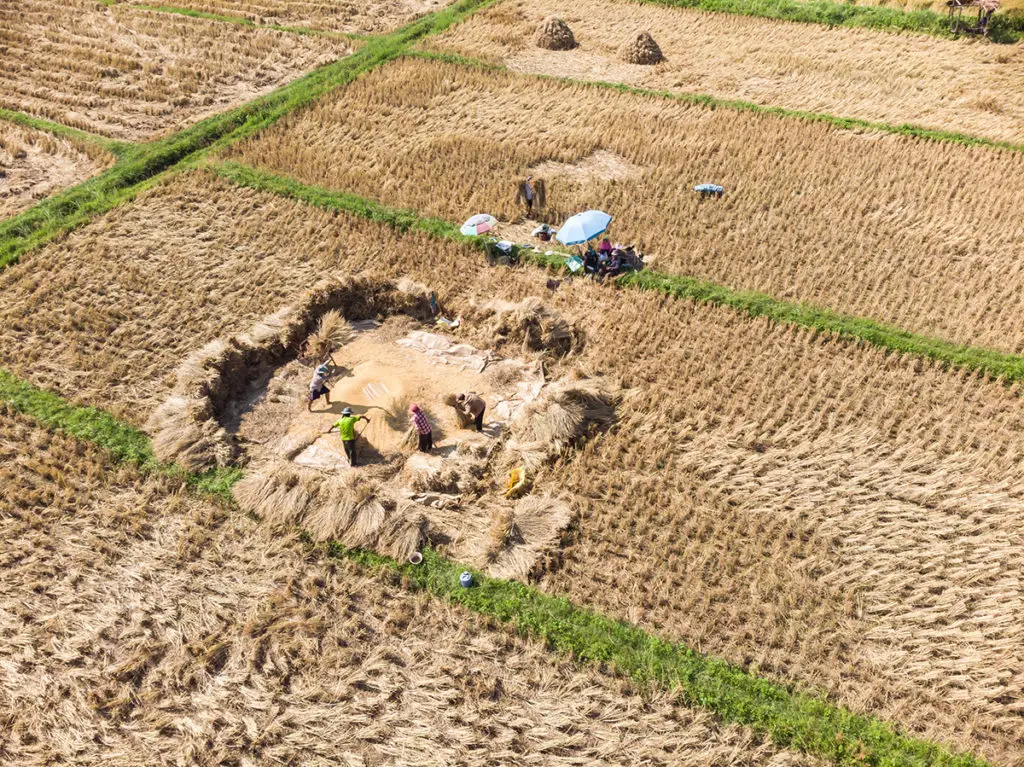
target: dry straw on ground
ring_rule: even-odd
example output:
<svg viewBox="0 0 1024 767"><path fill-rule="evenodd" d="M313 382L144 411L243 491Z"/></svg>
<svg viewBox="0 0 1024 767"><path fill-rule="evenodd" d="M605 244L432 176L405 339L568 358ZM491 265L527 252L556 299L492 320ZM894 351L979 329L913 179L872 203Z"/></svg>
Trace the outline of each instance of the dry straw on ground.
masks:
<svg viewBox="0 0 1024 767"><path fill-rule="evenodd" d="M288 81L300 73L345 55L350 47L344 40L296 35L163 13L135 10L124 5L106 6L92 0L64 0L58 3L39 0L0 4L0 107L27 112L68 125L120 139L143 140L249 100Z"/></svg>
<svg viewBox="0 0 1024 767"><path fill-rule="evenodd" d="M89 143L67 139L0 120L0 220L21 212L39 200L87 178L113 163L114 157Z"/></svg>
<svg viewBox="0 0 1024 767"><path fill-rule="evenodd" d="M534 44L540 48L555 51L566 51L575 48L577 44L571 29L564 21L556 16L549 16L538 25L534 37Z"/></svg>
<svg viewBox="0 0 1024 767"><path fill-rule="evenodd" d="M896 124L905 123L1024 143L1024 46L969 43L918 35L787 22L611 0L503 0L427 43L434 48L504 63L517 71L624 83L659 90L705 93L722 98ZM624 65L615 52L636 28L651 30L668 60L657 68ZM569 55L548 53L530 44L539 20L554 14L565 20L574 30L579 47Z"/></svg>
<svg viewBox="0 0 1024 767"><path fill-rule="evenodd" d="M443 8L448 3L444 0L348 0L342 3L335 0L175 0L175 7L246 19L258 24L285 26L344 33L377 34L388 32L410 22L417 16ZM135 5L152 5L148 0L128 0Z"/></svg>
<svg viewBox="0 0 1024 767"><path fill-rule="evenodd" d="M638 696L617 680L555 660L547 648L486 626L471 614L356 572L352 567L308 556L294 537L270 537L258 523L116 470L83 446L0 415L0 533L6 543L0 554L0 758L8 765L114 765L210 763L264 765L293 764L640 765L688 762L712 765L814 766L817 762L760 744L747 730L715 724L709 716L681 707L666 693Z"/></svg>
<svg viewBox="0 0 1024 767"><path fill-rule="evenodd" d="M641 172L619 180L548 177L548 217L557 225L568 215L597 206L615 215L610 234L621 242L636 241L662 271L683 273L891 323L909 330L1013 352L1024 351L1024 316L1016 308L1024 286L1024 230L1015 225L1024 197L1024 154L836 129L827 125L686 105L665 100L435 62L404 60L384 67L232 150L235 158L312 183L354 192L458 222L475 209L509 220L520 215L508 183L541 162L582 163L599 152L613 152ZM728 192L722 201L703 202L689 187L704 180L723 184ZM537 120L507 120L505 115L538 114Z"/></svg>
<svg viewBox="0 0 1024 767"><path fill-rule="evenodd" d="M896 721L931 737L1013 763L1024 735L1018 701L1024 698L1021 573L1024 484L1024 432L1018 391L876 350L736 316L729 311L574 282L546 295L551 309L587 322L584 351L553 365L549 378L578 369L627 388L616 426L569 462L544 468L534 492L567 492L579 528L560 569L541 582L543 587L800 686L827 689L843 704ZM418 235L400 238L377 226L191 174L125 205L0 276L6 334L0 337L0 363L41 383L139 417L174 384L163 375L210 338L243 329L289 301L326 270L349 274L370 267L420 280L436 289L443 307L456 313L495 297L515 303L545 290L546 274L483 268L480 254ZM472 280L464 279L468 264L482 264ZM247 289L254 280L263 286L258 296ZM120 269L108 269L116 247Z"/></svg>

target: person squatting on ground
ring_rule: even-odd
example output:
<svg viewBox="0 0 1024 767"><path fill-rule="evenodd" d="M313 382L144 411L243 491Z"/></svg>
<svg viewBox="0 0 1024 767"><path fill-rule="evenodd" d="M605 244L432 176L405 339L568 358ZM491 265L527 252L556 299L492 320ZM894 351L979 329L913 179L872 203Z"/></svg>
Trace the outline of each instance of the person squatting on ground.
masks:
<svg viewBox="0 0 1024 767"><path fill-rule="evenodd" d="M477 432L483 431L483 419L486 406L486 402L478 395L472 392L457 394L456 401L459 407L468 415L474 419L475 427Z"/></svg>
<svg viewBox="0 0 1024 767"><path fill-rule="evenodd" d="M323 395L329 408L331 404L330 391L326 384L329 375L330 367L329 363L325 362L315 368L309 387L309 392L307 400L307 411L311 412L312 404Z"/></svg>
<svg viewBox="0 0 1024 767"><path fill-rule="evenodd" d="M345 453L351 467L355 467L357 463L356 441L355 426L361 419L369 422L369 418L362 415L356 416L350 407L345 407L342 412L342 418L337 421L328 429L327 433L331 433L336 427L339 431Z"/></svg>
<svg viewBox="0 0 1024 767"><path fill-rule="evenodd" d="M427 418L416 402L409 405L409 411L411 415L412 424L416 431L418 436L418 448L420 452L429 453L433 449L432 428Z"/></svg>

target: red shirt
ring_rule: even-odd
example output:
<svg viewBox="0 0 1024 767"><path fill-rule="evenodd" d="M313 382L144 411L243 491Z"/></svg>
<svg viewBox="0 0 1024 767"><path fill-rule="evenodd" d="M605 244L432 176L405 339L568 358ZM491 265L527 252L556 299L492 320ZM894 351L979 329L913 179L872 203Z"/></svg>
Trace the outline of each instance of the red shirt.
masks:
<svg viewBox="0 0 1024 767"><path fill-rule="evenodd" d="M414 412L412 415L412 421L417 433L425 435L431 433L432 429L425 415L421 412Z"/></svg>

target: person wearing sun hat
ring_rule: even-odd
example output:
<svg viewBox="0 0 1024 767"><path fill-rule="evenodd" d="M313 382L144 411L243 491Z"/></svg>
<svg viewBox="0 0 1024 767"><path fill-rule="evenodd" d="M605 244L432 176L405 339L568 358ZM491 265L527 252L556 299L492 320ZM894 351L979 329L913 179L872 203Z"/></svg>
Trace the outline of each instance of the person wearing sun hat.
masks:
<svg viewBox="0 0 1024 767"><path fill-rule="evenodd" d="M433 447L432 432L432 428L426 416L416 402L409 405L409 411L411 415L412 424L418 435L418 450L425 453L430 453Z"/></svg>
<svg viewBox="0 0 1024 767"><path fill-rule="evenodd" d="M351 467L357 466L356 440L355 425L361 420L370 421L367 417L362 415L356 416L350 407L345 407L342 411L342 417L331 426L327 433L329 433L337 428L340 434L344 450Z"/></svg>

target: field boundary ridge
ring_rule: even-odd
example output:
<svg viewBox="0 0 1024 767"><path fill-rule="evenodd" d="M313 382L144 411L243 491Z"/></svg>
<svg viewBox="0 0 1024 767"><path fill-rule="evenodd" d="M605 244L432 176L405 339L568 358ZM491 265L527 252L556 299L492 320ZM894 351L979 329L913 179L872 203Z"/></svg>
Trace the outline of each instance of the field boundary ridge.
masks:
<svg viewBox="0 0 1024 767"><path fill-rule="evenodd" d="M93 145L117 157L127 152L134 145L129 142L120 141L31 115L23 112L0 108L0 120L16 125L41 131L56 136L70 139Z"/></svg>
<svg viewBox="0 0 1024 767"><path fill-rule="evenodd" d="M500 620L521 634L543 640L548 648L582 663L595 663L601 670L628 679L641 690L653 685L676 694L685 705L710 711L721 720L750 727L779 746L815 755L841 765L941 765L945 767L987 767L987 762L970 754L956 754L940 744L908 736L893 724L843 708L817 696L762 678L719 659L702 654L681 643L668 641L631 624L579 606L565 598L547 594L530 585L487 577L426 548L422 565L404 564L371 551L347 548L336 542L316 544L304 533L306 545L320 553L355 562L366 569L397 575L404 586L423 591L479 614ZM54 393L27 383L0 367L0 413L6 407L52 430L95 445L107 452L114 461L134 466L143 473L154 471L180 478L189 490L237 509L230 488L243 477L241 469L224 469L201 475L155 462L147 435L98 408L73 405ZM468 569L474 574L474 587L462 588L458 574Z"/></svg>

